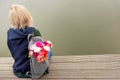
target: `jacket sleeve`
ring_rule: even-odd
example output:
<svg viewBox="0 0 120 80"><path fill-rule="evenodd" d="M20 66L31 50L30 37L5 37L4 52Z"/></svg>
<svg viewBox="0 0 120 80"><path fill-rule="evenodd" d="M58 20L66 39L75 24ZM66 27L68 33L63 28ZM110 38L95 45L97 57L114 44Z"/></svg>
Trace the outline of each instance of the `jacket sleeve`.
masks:
<svg viewBox="0 0 120 80"><path fill-rule="evenodd" d="M35 28L34 35L35 36L42 36L39 30Z"/></svg>

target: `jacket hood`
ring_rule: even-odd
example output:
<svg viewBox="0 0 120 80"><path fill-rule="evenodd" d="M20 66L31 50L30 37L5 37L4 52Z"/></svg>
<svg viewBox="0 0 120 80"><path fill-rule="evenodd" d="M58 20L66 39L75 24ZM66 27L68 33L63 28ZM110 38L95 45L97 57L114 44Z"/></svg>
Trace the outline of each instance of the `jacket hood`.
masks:
<svg viewBox="0 0 120 80"><path fill-rule="evenodd" d="M34 32L34 28L32 27L27 27L23 29L16 29L10 28L7 33L8 35L8 40L15 39L19 39L22 38L20 39L27 37L29 35L27 34L32 34Z"/></svg>

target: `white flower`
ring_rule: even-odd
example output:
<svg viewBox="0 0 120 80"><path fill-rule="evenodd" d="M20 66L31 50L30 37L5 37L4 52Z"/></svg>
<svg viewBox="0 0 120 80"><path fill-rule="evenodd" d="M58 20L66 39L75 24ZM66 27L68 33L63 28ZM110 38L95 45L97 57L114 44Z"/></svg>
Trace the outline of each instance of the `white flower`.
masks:
<svg viewBox="0 0 120 80"><path fill-rule="evenodd" d="M35 46L34 52L39 52L41 49L42 48L36 47Z"/></svg>
<svg viewBox="0 0 120 80"><path fill-rule="evenodd" d="M50 47L48 46L44 46L44 48L46 51L50 51Z"/></svg>
<svg viewBox="0 0 120 80"><path fill-rule="evenodd" d="M33 43L30 47L30 50L34 50L35 49L35 45Z"/></svg>
<svg viewBox="0 0 120 80"><path fill-rule="evenodd" d="M48 40L47 42L50 46L52 49L53 45L52 42Z"/></svg>

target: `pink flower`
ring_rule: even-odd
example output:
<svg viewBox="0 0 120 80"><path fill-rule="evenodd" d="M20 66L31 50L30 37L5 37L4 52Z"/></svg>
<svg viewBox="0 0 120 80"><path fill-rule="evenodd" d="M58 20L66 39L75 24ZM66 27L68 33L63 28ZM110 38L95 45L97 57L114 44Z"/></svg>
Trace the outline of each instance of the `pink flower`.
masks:
<svg viewBox="0 0 120 80"><path fill-rule="evenodd" d="M36 59L38 55L39 54L34 52L33 55Z"/></svg>
<svg viewBox="0 0 120 80"><path fill-rule="evenodd" d="M43 44L46 45L48 44L47 41L44 41Z"/></svg>
<svg viewBox="0 0 120 80"><path fill-rule="evenodd" d="M39 54L37 57L37 61L40 62L42 61L42 58Z"/></svg>
<svg viewBox="0 0 120 80"><path fill-rule="evenodd" d="M43 47L44 45L42 42L38 41L36 41L35 44L35 46L39 47Z"/></svg>
<svg viewBox="0 0 120 80"><path fill-rule="evenodd" d="M49 46L51 49L53 45L52 42L48 41L44 41L43 44Z"/></svg>

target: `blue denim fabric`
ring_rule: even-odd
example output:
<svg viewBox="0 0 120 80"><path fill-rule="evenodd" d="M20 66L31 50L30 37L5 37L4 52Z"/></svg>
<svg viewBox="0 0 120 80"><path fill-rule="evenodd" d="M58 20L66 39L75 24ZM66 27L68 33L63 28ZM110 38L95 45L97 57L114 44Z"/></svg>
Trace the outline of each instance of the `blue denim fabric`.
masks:
<svg viewBox="0 0 120 80"><path fill-rule="evenodd" d="M52 55L52 51L50 50L48 53L48 59L50 59Z"/></svg>

